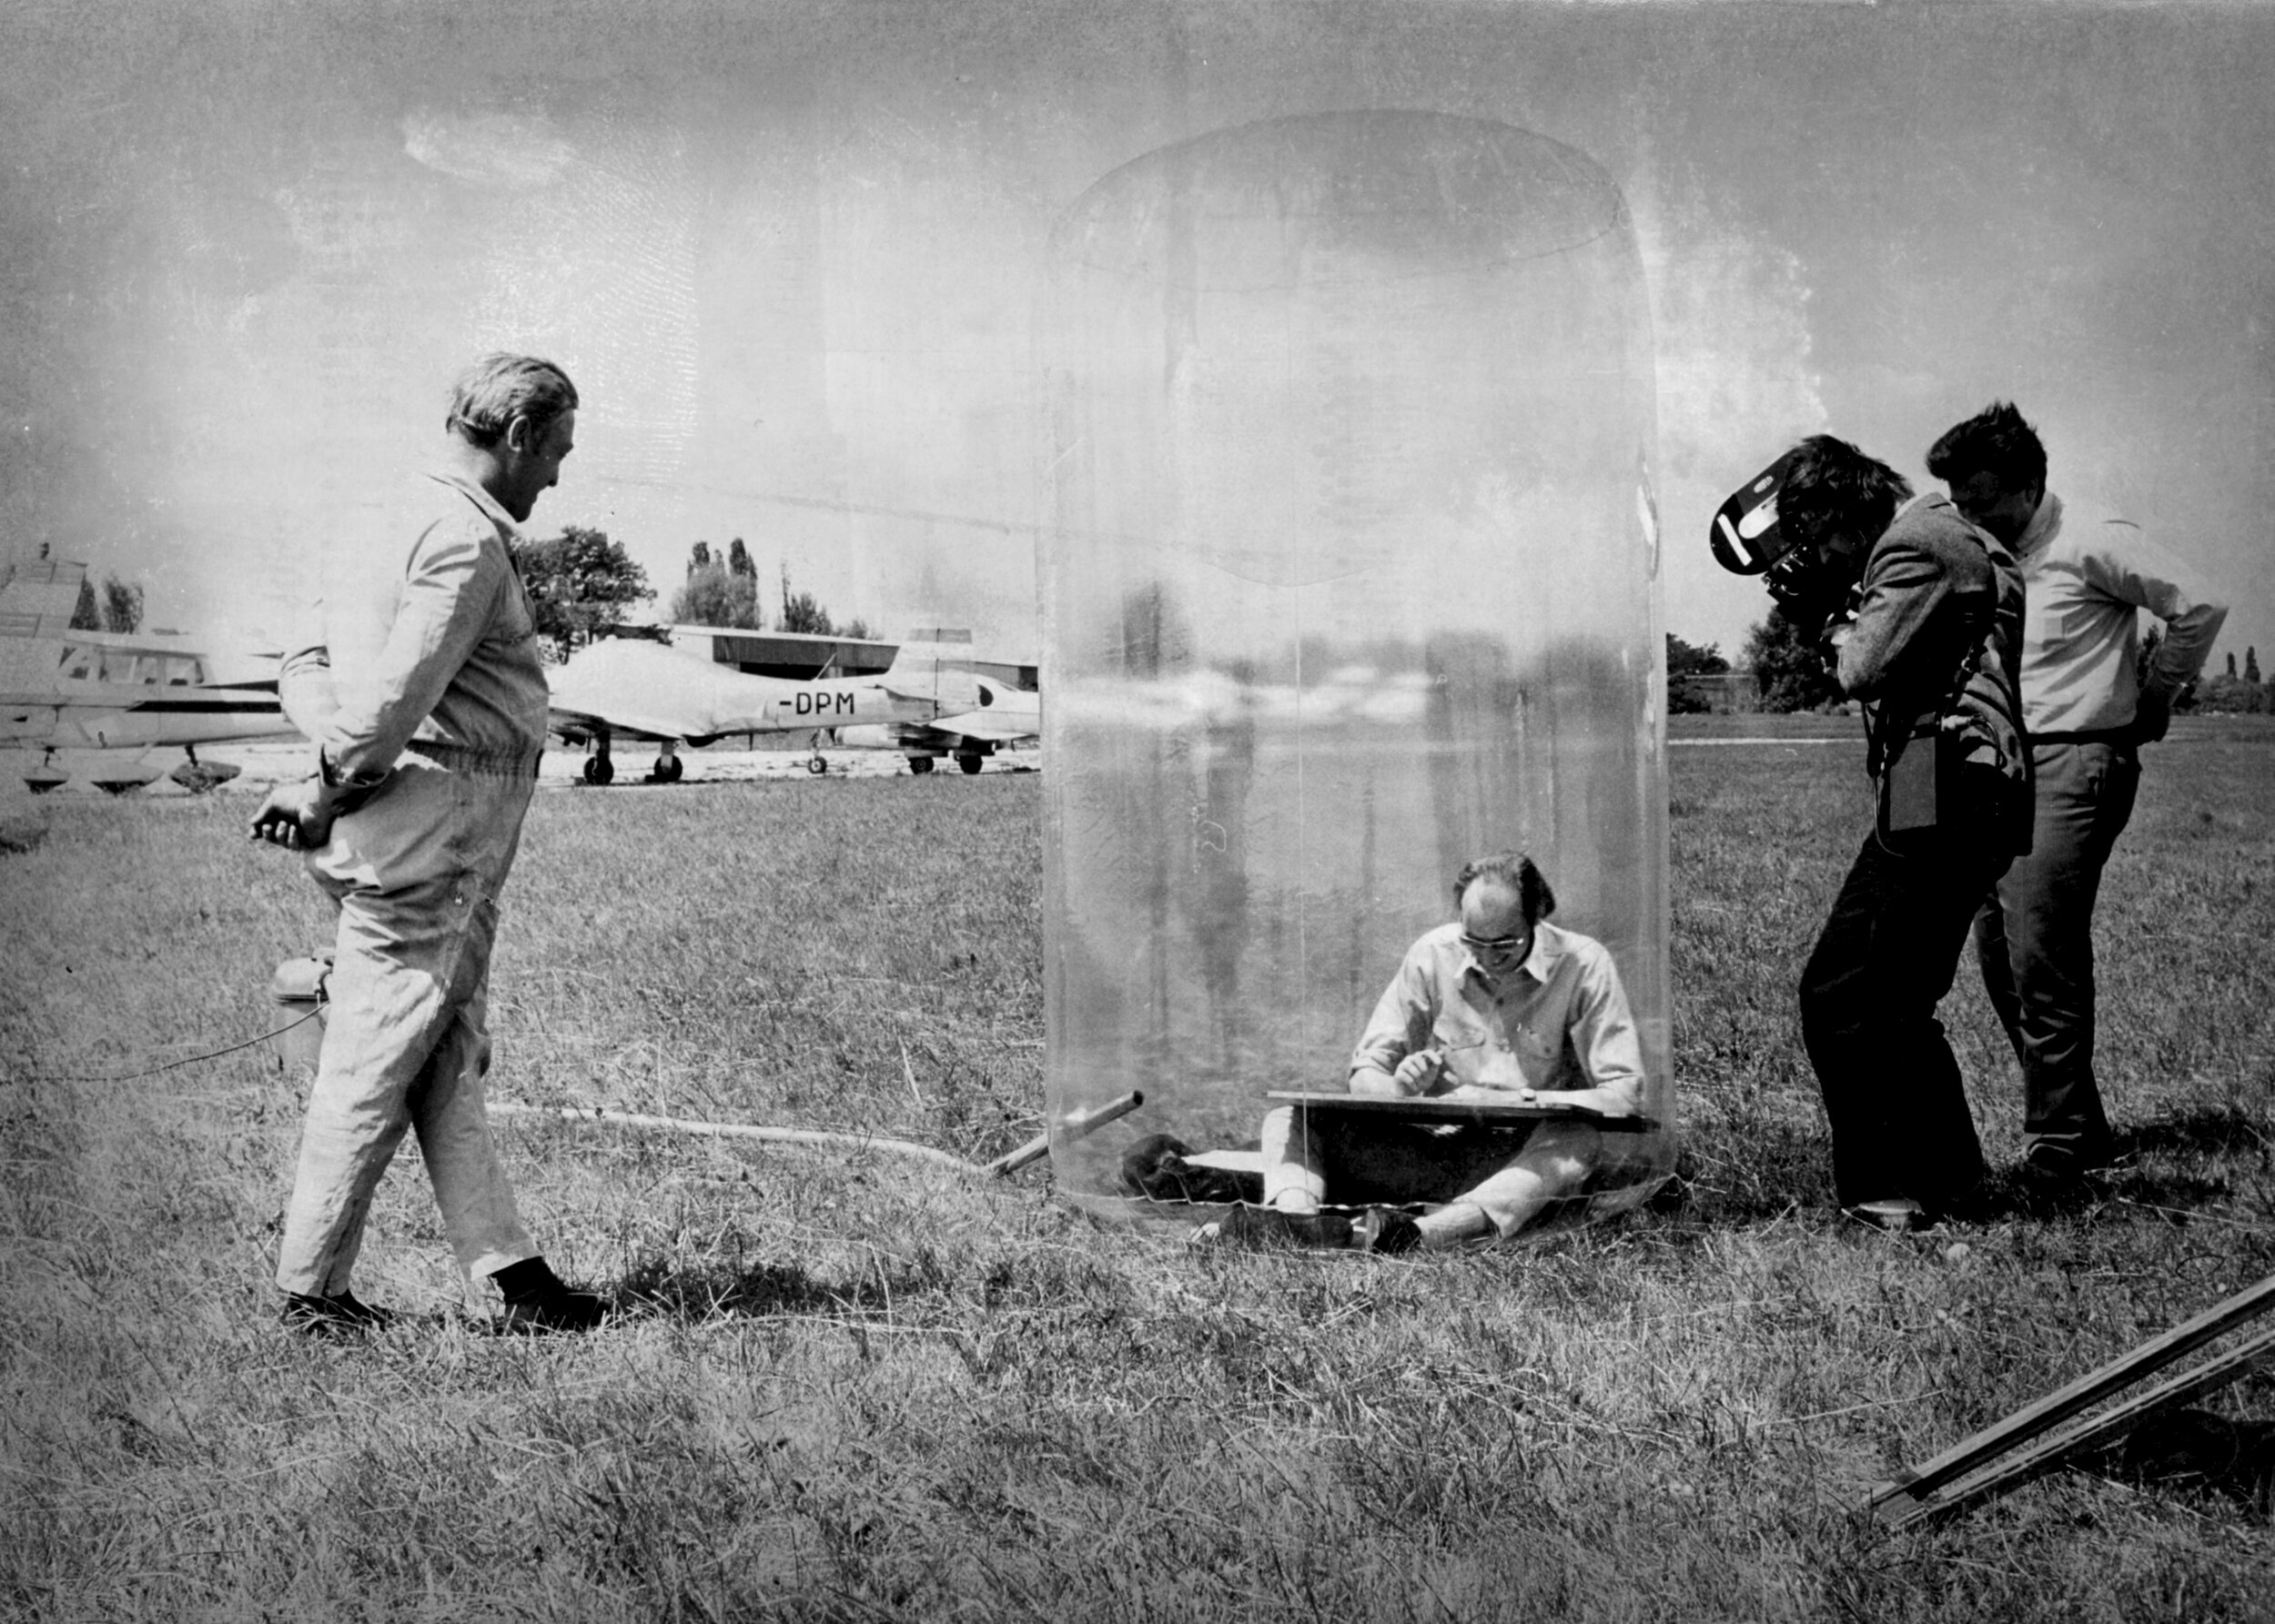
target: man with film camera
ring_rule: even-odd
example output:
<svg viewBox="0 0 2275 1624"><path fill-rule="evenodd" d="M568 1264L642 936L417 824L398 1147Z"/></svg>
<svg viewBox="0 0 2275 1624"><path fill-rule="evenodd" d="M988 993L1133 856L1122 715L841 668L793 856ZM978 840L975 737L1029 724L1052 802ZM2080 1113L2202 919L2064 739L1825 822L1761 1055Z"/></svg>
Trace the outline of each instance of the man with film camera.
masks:
<svg viewBox="0 0 2275 1624"><path fill-rule="evenodd" d="M1798 990L1805 1041L1832 1126L1837 1200L1853 1216L1895 1231L1922 1226L1975 1199L1984 1166L1956 1059L1936 1017L1981 901L2029 838L2032 790L2018 690L2024 584L2013 554L1939 495L1914 496L1905 479L1845 440L1817 435L1797 444L1753 489L1771 488L1782 551L1767 572L1772 593L1806 634L1827 625L1842 691L1864 702L1876 812L1807 963Z"/></svg>

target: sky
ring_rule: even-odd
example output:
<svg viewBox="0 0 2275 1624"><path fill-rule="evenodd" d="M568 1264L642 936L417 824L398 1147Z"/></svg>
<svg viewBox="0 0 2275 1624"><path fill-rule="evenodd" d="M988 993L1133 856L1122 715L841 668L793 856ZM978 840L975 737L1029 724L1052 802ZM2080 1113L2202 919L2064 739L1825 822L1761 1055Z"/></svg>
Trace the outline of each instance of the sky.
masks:
<svg viewBox="0 0 2275 1624"><path fill-rule="evenodd" d="M1714 507L1798 435L1836 432L1924 482L1923 452L1941 429L1996 398L2015 398L2047 439L2055 489L2133 516L2234 606L2219 649L2275 651L2275 5L1362 3L827 5L81 5L18 0L0 36L0 548L78 560L145 585L149 620L228 649L281 637L312 545L337 514L430 455L450 375L482 349L523 348L561 361L583 392L576 452L530 527L596 526L625 544L668 598L693 542L743 539L761 571L889 633L923 621L969 625L991 652L1036 654L1036 529L1048 505L1036 331L1054 225L1101 177L1169 144L1255 120L1330 111L1409 108L1499 120L1587 154L1625 197L1650 294L1664 626L1734 654L1767 607L1757 583L1719 571L1705 543Z"/></svg>

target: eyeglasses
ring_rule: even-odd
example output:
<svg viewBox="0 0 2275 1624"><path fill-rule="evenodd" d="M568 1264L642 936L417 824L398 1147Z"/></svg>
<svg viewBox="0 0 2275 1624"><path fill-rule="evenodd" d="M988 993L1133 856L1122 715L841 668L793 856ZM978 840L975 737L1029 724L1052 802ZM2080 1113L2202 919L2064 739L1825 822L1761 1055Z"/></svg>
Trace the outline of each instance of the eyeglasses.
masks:
<svg viewBox="0 0 2275 1624"><path fill-rule="evenodd" d="M1501 957L1521 956L1529 952L1532 943L1531 934L1488 939L1477 937L1464 933L1458 939L1474 955Z"/></svg>

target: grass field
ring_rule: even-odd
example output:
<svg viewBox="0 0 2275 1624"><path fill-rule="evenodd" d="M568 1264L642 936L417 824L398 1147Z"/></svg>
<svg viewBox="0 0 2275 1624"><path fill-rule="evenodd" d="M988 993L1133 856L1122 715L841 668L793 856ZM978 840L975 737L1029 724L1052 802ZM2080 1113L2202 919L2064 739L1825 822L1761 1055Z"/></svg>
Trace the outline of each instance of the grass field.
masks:
<svg viewBox="0 0 2275 1624"><path fill-rule="evenodd" d="M291 861L241 842L248 797L0 805L0 1613L33 1619L2245 1619L2275 1617L2275 1538L2250 1506L2220 1492L2077 1473L2047 1479L1937 1532L1888 1535L1852 1515L1873 1482L2275 1269L2275 730L2184 722L2158 751L2101 904L2102 1072L2129 1158L2100 1201L1896 1240L1834 1216L1821 1118L1795 1034L1791 987L1863 822L1858 747L1806 741L1852 729L1715 718L1695 736L1775 740L1675 750L1672 768L1681 1175L1652 1207L1614 1224L1427 1262L1191 1253L1168 1235L1100 1228L1050 1198L1046 1168L994 1186L884 1154L770 1147L518 1117L499 1123L527 1215L561 1268L614 1295L625 1316L589 1339L499 1340L465 1324L413 1151L385 1183L357 1285L409 1320L357 1347L287 1339L268 1282L298 1128L298 1085L261 1049L120 1082L90 1082L217 1049L270 1024L269 968L324 938L314 894ZM1041 1042L1036 777L995 774L544 793L511 891L494 983L495 1095L730 1121L880 1131L985 1158L1037 1130ZM1946 1013L1994 1164L2014 1158L2018 1086L1968 962ZM2261 1376L2213 1402L2234 1415L2270 1415L2275 1383Z"/></svg>

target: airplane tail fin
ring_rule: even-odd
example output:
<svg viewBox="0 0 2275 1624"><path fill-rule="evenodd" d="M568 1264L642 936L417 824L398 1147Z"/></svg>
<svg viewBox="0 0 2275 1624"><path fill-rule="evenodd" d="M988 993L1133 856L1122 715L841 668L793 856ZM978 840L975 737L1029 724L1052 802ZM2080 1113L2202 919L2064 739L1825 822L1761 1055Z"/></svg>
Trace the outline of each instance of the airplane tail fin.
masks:
<svg viewBox="0 0 2275 1624"><path fill-rule="evenodd" d="M0 582L0 638L48 638L65 635L76 610L86 568L83 564L41 560L16 562Z"/></svg>
<svg viewBox="0 0 2275 1624"><path fill-rule="evenodd" d="M950 712L972 708L978 703L978 683L973 666L972 633L967 630L926 627L914 630L898 646L893 662L880 681L886 691L897 697L935 701Z"/></svg>

